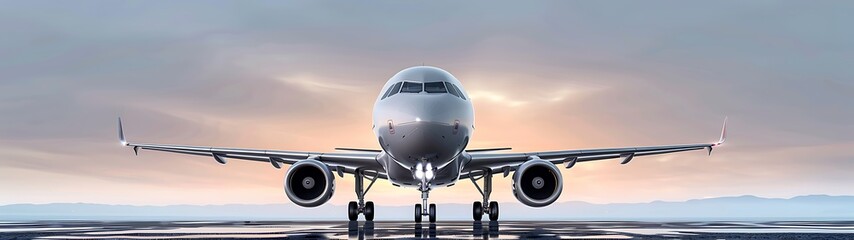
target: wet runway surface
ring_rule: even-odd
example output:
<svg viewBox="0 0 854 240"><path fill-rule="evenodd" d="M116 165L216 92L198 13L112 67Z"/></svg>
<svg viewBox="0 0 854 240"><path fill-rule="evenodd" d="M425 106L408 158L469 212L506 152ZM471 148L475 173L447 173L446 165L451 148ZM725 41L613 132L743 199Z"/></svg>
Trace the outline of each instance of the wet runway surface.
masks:
<svg viewBox="0 0 854 240"><path fill-rule="evenodd" d="M174 222L126 222L114 221L108 222L86 221L41 221L37 222L0 222L0 239L209 239L253 238L330 239L421 238L456 239L524 239L530 238L551 239L625 239L629 238L652 239L854 239L854 221L832 221L810 222L806 221L766 222L663 222L577 221L533 222L529 221L473 222L441 222L434 224L415 224L411 222L289 222L271 221L231 222L184 221Z"/></svg>

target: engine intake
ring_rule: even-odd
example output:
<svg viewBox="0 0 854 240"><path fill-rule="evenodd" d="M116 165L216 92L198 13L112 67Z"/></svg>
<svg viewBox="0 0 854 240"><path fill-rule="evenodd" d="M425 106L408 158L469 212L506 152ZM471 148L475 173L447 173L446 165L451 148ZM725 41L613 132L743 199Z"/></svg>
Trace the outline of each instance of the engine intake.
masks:
<svg viewBox="0 0 854 240"><path fill-rule="evenodd" d="M543 207L555 202L562 192L562 177L558 168L553 164L547 161L537 158L528 161L520 165L517 170L513 175L512 180L512 185L513 193L518 201L528 206L535 207Z"/></svg>
<svg viewBox="0 0 854 240"><path fill-rule="evenodd" d="M315 207L323 204L330 200L334 191L334 174L329 170L328 166L316 160L308 159L299 161L289 168L284 181L286 195L292 202L300 206L307 207Z"/></svg>

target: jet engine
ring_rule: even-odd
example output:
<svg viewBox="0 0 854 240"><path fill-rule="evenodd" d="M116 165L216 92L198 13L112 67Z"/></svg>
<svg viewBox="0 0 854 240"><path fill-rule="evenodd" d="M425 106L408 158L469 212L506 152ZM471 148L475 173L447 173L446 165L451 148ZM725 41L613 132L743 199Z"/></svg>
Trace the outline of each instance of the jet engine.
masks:
<svg viewBox="0 0 854 240"><path fill-rule="evenodd" d="M329 170L328 166L316 160L309 159L300 161L291 166L286 174L284 182L286 195L292 202L300 206L307 207L315 207L323 204L332 198L334 190L334 174Z"/></svg>
<svg viewBox="0 0 854 240"><path fill-rule="evenodd" d="M513 175L512 180L512 185L513 193L518 201L528 206L535 207L543 207L549 205L558 199L562 191L562 177L558 168L553 163L537 158L528 161L520 165Z"/></svg>

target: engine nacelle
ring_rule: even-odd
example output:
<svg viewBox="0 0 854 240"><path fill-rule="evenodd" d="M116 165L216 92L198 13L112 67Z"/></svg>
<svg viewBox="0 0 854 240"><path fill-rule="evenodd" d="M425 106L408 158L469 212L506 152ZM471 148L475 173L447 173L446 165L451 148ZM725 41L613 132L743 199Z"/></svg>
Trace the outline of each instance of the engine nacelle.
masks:
<svg viewBox="0 0 854 240"><path fill-rule="evenodd" d="M518 201L528 206L535 207L541 207L549 205L557 200L562 191L562 177L558 168L553 164L547 161L540 159L532 159L520 165L513 175L512 180L512 185L513 193Z"/></svg>
<svg viewBox="0 0 854 240"><path fill-rule="evenodd" d="M309 159L299 161L290 167L285 177L284 184L287 197L294 203L300 206L307 207L315 207L323 204L330 200L334 191L334 174L329 170L328 166L316 160Z"/></svg>

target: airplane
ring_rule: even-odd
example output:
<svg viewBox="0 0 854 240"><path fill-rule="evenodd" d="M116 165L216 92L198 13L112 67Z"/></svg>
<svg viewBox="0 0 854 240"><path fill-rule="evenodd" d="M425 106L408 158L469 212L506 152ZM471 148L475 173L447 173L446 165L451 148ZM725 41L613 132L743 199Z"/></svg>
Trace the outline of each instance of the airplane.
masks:
<svg viewBox="0 0 854 240"><path fill-rule="evenodd" d="M472 205L472 219L479 222L485 213L491 221L497 221L499 216L499 202L490 201L493 175L500 174L506 177L512 173L512 193L519 202L531 207L545 207L556 201L562 192L562 176L558 164L568 169L579 163L619 158L621 164L627 164L636 157L706 149L710 156L713 149L726 141L726 117L718 141L713 143L595 149L577 149L535 152L504 152L512 148L467 149L468 144L475 128L473 103L458 79L444 69L428 66L417 66L404 69L393 76L386 82L376 99L373 110L373 128L381 149L336 148L334 152L318 152L210 147L131 143L125 139L121 118L117 119L120 144L131 147L137 156L140 149L211 157L220 164L225 164L230 159L264 162L278 169L290 164L284 180L284 192L292 202L303 207L317 207L329 201L335 190L335 175L342 178L347 174L354 176L357 201L348 202L348 219L356 222L360 214L368 221L374 221L375 206L372 201L365 201L365 196L378 178L386 180L396 187L414 188L420 191L422 202L414 205L414 221L420 223L425 215L431 224L436 222L436 205L428 202L429 192L435 188L452 186L459 180L470 179L482 197L482 201L474 201ZM370 181L366 188L365 179Z"/></svg>

